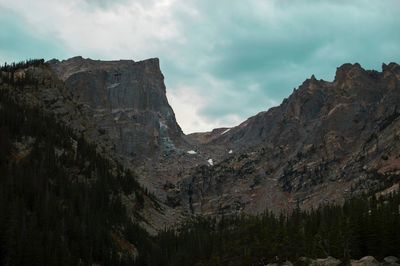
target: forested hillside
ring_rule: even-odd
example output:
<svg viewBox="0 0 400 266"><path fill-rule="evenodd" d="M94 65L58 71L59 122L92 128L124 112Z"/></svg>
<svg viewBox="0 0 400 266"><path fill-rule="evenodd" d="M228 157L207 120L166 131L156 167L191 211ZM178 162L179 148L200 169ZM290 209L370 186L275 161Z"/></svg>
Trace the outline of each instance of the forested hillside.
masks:
<svg viewBox="0 0 400 266"><path fill-rule="evenodd" d="M268 212L260 216L246 216L224 219L220 221L200 219L186 224L177 233L173 231L167 231L160 233L156 241L159 246L150 253L159 259L159 265L264 265L270 262L281 262L289 260L301 265L297 260L303 256L311 258L324 258L332 256L344 262L370 255L380 259L390 255L400 256L400 194L392 194L378 199L373 196L365 196L348 201L342 206L324 206L308 212L296 210L288 216L282 215L278 217Z"/></svg>
<svg viewBox="0 0 400 266"><path fill-rule="evenodd" d="M76 135L67 127L58 123L54 117L36 108L20 105L12 90L22 90L39 85L32 77L22 77L15 80L13 74L5 76L3 72L2 87L0 93L0 265L89 265L96 263L107 265L131 265L137 254L141 236L148 234L128 218L125 207L121 202L121 194L134 195L136 199L136 209L140 209L146 196L132 174L106 159L96 151L96 147L87 143L82 137ZM19 68L42 63L37 61L31 61L24 64L3 67L2 70L11 73ZM142 218L138 215L137 222Z"/></svg>

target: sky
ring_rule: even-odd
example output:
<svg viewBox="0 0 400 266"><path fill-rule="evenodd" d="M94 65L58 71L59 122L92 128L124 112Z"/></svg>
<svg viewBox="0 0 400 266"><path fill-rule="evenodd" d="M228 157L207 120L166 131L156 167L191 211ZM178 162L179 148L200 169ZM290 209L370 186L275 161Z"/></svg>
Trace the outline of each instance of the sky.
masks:
<svg viewBox="0 0 400 266"><path fill-rule="evenodd" d="M307 78L314 74L319 79L332 80L337 67L345 63L360 63L364 68L380 70L382 63L400 62L400 0L220 0L73 0L0 0L0 63L16 61L30 58L65 59L78 55L88 58L107 60L130 59L137 61L155 57L159 58L167 89L167 96L179 123L185 133L208 131L214 128L234 126L251 116L277 105Z"/></svg>

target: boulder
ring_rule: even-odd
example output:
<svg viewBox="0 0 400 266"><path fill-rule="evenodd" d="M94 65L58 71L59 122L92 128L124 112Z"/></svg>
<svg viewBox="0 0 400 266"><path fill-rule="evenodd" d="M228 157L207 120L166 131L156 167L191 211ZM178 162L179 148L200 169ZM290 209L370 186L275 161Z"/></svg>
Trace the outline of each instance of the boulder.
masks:
<svg viewBox="0 0 400 266"><path fill-rule="evenodd" d="M358 260L351 260L351 266L378 266L381 264L372 256L366 256Z"/></svg>
<svg viewBox="0 0 400 266"><path fill-rule="evenodd" d="M384 258L384 262L391 263L398 263L399 261L399 259L397 257L393 256L389 256Z"/></svg>
<svg viewBox="0 0 400 266"><path fill-rule="evenodd" d="M400 266L399 259L397 257L393 256L389 256L384 258L384 263L383 261L382 265L387 266Z"/></svg>
<svg viewBox="0 0 400 266"><path fill-rule="evenodd" d="M336 266L341 264L341 261L337 259L330 256L326 257L328 258L322 259L317 259L311 262L310 265L315 266Z"/></svg>

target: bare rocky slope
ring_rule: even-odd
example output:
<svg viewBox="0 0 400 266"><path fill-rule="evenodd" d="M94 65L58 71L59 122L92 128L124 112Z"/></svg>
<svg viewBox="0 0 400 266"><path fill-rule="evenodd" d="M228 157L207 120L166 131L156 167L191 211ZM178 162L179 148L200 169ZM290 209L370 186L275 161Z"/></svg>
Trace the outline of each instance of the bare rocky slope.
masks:
<svg viewBox="0 0 400 266"><path fill-rule="evenodd" d="M174 113L167 100L163 78L157 58L136 62L130 60L110 61L99 61L76 57L64 61L50 60L45 67L28 69L37 77L52 77L44 80L52 83L20 96L55 114L64 122L90 141L96 143L102 153L135 171L139 178L139 182L159 200L162 212L149 207L142 214L151 224L153 230L171 225L190 215L225 215L241 213L255 214L262 212L267 208L277 212L288 211L297 206L308 208L329 202L341 202L346 198L367 191L381 191L398 188L400 166L400 66L394 63L384 65L381 72L364 70L359 64L345 64L337 69L335 80L331 82L318 80L313 76L305 82L277 107L261 113L230 129L223 128L207 133L198 133L185 136L176 121Z"/></svg>
<svg viewBox="0 0 400 266"><path fill-rule="evenodd" d="M210 138L209 142L203 142L205 146L223 146L232 152L212 167L200 167L193 169L187 177L179 183L180 191L187 191L183 195L184 201L189 202L189 208L192 213L234 213L239 212L254 213L263 212L266 208L276 211L289 210L295 206L307 208L330 202L341 202L347 197L360 193L392 186L398 187L400 164L400 66L394 63L382 66L382 72L364 70L359 64L345 64L338 68L333 82L318 80L313 76L305 81L289 98L284 100L281 105L260 113L217 137Z"/></svg>

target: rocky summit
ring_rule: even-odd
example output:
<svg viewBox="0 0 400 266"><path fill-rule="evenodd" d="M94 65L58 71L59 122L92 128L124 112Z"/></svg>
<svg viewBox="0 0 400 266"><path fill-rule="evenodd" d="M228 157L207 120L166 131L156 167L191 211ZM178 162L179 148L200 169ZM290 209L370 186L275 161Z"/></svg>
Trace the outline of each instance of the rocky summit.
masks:
<svg viewBox="0 0 400 266"><path fill-rule="evenodd" d="M23 69L48 84L44 87L17 96L56 115L58 119L98 146L99 150L108 157L135 171L141 185L154 195L164 211L144 214L154 230L174 224L182 219L193 215L216 216L243 213L253 214L262 213L267 209L276 212L289 211L296 207L307 209L327 203L342 203L345 199L367 192L385 193L398 189L400 168L400 67L397 63L384 64L381 71L365 70L358 64L344 64L337 69L335 79L331 81L318 80L313 76L308 79L278 106L249 118L236 127L215 129L211 132L184 135L167 100L163 76L157 58L136 62L131 60L101 61L76 57L66 60L50 60L42 67Z"/></svg>
<svg viewBox="0 0 400 266"><path fill-rule="evenodd" d="M248 119L236 127L220 132L190 135L206 150L215 152L210 156L216 159L213 166L199 166L189 170L185 178L178 182L183 204L189 205L190 212L197 214L261 213L267 209L278 212L298 206L306 209L328 203L342 203L345 199L366 192L398 189L400 166L400 108L400 66L394 63L387 65L383 64L381 72L365 70L358 64L344 64L337 69L335 79L331 82L317 79L313 76L306 81L278 106Z"/></svg>
<svg viewBox="0 0 400 266"><path fill-rule="evenodd" d="M64 61L52 60L48 62L50 67L68 88L73 100L83 106L90 114L98 132L110 138L116 153L130 159L140 158L144 155L150 156L159 152L167 153L175 148L173 144L179 142L183 135L179 126L176 122L174 113L167 101L163 75L159 69L159 59L150 59L139 62L129 60L111 61L98 61L76 57Z"/></svg>

